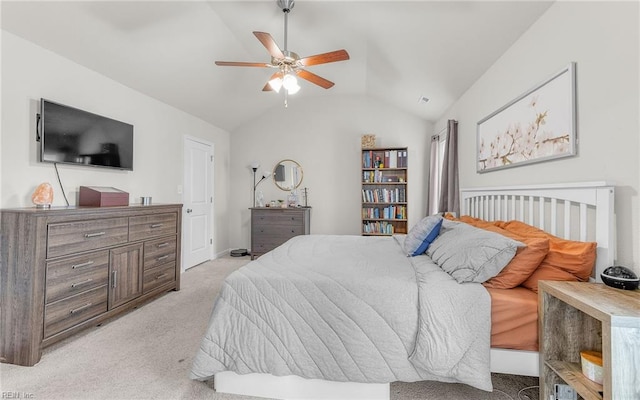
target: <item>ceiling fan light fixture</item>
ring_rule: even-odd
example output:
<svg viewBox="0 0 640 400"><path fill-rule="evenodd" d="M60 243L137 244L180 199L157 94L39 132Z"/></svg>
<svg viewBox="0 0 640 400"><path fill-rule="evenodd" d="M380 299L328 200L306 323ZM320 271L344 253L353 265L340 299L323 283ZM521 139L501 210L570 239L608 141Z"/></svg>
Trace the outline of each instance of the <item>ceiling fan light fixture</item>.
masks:
<svg viewBox="0 0 640 400"><path fill-rule="evenodd" d="M277 93L279 93L280 90L283 85L283 80L279 77L273 79L268 82L270 87Z"/></svg>
<svg viewBox="0 0 640 400"><path fill-rule="evenodd" d="M286 89L288 94L293 94L297 93L300 89L300 87L295 76L291 74L286 74L282 80L282 86Z"/></svg>
<svg viewBox="0 0 640 400"><path fill-rule="evenodd" d="M281 49L270 34L265 32L253 31L254 35L266 49L271 57L270 63L255 62L216 61L215 64L221 66L264 67L276 69L262 89L263 92L274 91L278 93L284 86L285 108L287 105L287 96L297 93L301 88L298 82L298 77L326 89L333 87L334 83L307 70L306 67L335 62L349 60L349 53L343 49L301 58L297 53L288 50L288 15L294 6L296 0L276 0L278 7L282 10L284 17L284 47Z"/></svg>

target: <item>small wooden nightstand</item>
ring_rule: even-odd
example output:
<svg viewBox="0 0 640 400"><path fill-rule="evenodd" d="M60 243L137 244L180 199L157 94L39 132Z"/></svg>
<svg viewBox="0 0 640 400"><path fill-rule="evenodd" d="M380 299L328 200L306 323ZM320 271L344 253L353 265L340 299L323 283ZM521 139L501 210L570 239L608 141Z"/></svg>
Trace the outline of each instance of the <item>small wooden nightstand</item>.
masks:
<svg viewBox="0 0 640 400"><path fill-rule="evenodd" d="M640 291L628 291L611 288L603 284L593 283L554 281L540 281L539 286L539 312L540 370L540 400L550 400L556 383L569 384L584 399L627 400L640 399ZM580 354L581 350L597 350L602 352L603 358L604 380L602 385L598 385L584 376L581 371Z"/></svg>

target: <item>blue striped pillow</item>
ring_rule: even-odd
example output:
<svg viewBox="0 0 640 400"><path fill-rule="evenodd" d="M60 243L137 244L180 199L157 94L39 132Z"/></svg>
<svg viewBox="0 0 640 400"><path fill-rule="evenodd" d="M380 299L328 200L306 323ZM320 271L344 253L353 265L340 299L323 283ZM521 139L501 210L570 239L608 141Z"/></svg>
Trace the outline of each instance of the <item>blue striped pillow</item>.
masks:
<svg viewBox="0 0 640 400"><path fill-rule="evenodd" d="M403 246L405 253L409 256L416 256L425 253L430 244L439 234L443 219L441 215L432 215L423 219L410 230L405 239Z"/></svg>

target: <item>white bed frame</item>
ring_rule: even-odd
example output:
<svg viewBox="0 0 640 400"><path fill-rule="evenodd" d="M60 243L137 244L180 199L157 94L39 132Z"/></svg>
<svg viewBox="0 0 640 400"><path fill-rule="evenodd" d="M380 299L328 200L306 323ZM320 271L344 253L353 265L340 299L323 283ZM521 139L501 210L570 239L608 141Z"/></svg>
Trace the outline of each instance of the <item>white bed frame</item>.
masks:
<svg viewBox="0 0 640 400"><path fill-rule="evenodd" d="M614 187L604 182L587 182L580 183L461 189L461 215L468 215L486 220L518 220L537 227L552 234L566 239L597 242L597 258L592 278L600 282L600 274L605 268L614 264L616 248L615 239ZM388 400L390 395L390 385L324 381L293 376L278 377L267 374L255 374L241 375L227 371L215 375L214 382L215 390L220 392L281 399L355 399ZM539 377L539 352L498 349L491 348L491 372Z"/></svg>

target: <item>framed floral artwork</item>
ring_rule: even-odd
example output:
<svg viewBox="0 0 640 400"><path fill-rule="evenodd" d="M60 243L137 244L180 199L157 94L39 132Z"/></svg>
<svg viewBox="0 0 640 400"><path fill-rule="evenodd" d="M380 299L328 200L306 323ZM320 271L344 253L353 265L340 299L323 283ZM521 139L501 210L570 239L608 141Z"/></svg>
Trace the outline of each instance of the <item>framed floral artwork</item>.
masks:
<svg viewBox="0 0 640 400"><path fill-rule="evenodd" d="M483 119L477 123L477 171L480 173L576 155L576 119L575 62L570 64L549 78Z"/></svg>

